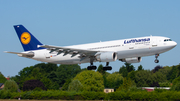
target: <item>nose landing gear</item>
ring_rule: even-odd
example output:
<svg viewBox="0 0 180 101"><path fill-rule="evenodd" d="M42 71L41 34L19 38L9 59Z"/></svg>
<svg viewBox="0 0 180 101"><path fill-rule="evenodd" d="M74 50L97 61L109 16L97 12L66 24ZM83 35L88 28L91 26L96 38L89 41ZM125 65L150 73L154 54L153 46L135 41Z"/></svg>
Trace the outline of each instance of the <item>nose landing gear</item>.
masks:
<svg viewBox="0 0 180 101"><path fill-rule="evenodd" d="M155 57L156 58L154 62L157 63L159 63L159 60L157 59L159 55L160 54L156 54Z"/></svg>

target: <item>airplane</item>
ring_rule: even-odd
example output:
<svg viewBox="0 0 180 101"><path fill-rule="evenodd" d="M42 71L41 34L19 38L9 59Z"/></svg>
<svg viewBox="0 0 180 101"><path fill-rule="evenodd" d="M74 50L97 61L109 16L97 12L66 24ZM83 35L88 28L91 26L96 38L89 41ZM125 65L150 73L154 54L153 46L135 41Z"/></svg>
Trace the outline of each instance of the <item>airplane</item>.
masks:
<svg viewBox="0 0 180 101"><path fill-rule="evenodd" d="M156 58L154 62L157 63L159 62L158 58L159 54L163 53L170 50L176 46L177 44L176 42L167 37L157 36L148 36L144 37L134 38L119 40L110 41L93 43L77 45L69 46L63 46L65 47L59 46L45 45L43 44L39 41L22 25L15 25L14 27L16 32L23 47L24 51L25 52L14 52L4 51L7 53L17 54L18 56L33 59L39 61L58 64L73 64L90 63L90 66L87 67L88 70L95 70L98 68L92 63L97 62L106 62L106 66L103 67L103 70L112 70L112 66L109 66L109 62L112 62L118 60L123 62L132 63L137 63L141 61L143 56L148 56L155 55L155 59Z"/></svg>

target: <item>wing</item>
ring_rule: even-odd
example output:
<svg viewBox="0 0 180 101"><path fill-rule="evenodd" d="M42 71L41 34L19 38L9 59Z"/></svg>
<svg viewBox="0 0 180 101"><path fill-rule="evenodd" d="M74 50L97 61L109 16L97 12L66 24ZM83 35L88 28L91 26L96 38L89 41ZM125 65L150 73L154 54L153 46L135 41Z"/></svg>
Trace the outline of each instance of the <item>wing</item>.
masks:
<svg viewBox="0 0 180 101"><path fill-rule="evenodd" d="M41 47L46 48L50 50L50 54L51 53L55 51L59 53L56 54L58 55L62 53L64 53L64 56L68 54L69 54L73 55L70 57L73 57L77 55L78 54L80 54L81 57L80 58L91 56L93 56L100 51L91 50L79 49L74 48L62 47L57 46L43 45L38 45L38 47Z"/></svg>
<svg viewBox="0 0 180 101"><path fill-rule="evenodd" d="M17 54L18 56L31 58L32 56L33 58L34 54L33 52L25 53L13 52L5 51L5 53Z"/></svg>

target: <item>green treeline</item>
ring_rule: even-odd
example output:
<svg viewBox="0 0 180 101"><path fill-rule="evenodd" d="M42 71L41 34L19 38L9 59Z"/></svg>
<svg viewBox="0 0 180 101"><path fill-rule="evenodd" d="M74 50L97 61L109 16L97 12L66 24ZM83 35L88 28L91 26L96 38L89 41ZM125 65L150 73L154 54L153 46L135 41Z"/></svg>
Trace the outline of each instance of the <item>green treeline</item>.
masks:
<svg viewBox="0 0 180 101"><path fill-rule="evenodd" d="M180 92L174 91L166 91L160 92L156 91L152 92L140 91L130 91L126 92L122 91L112 92L114 93L95 92L90 92L86 91L80 92L72 92L64 91L52 90L50 91L32 91L16 93L12 93L7 91L5 92L0 91L0 99L16 99L20 98L23 99L28 99L45 100L143 100L147 101L151 100L155 101L156 100L163 100L161 101L173 100L178 101L180 98Z"/></svg>
<svg viewBox="0 0 180 101"><path fill-rule="evenodd" d="M23 99L55 99L74 100L72 99L79 100L77 99L84 100L95 100L93 99L99 100L103 99L109 100L107 99L114 100L145 100L149 99L153 100L160 99L158 100L169 99L167 100L174 99L179 99L180 89L180 65L172 66L167 66L163 67L161 66L157 66L152 70L145 70L141 64L136 71L135 68L132 64L126 63L120 67L118 72L115 72L111 74L103 70L103 65L99 65L97 71L90 71L86 69L81 69L79 65L59 65L48 63L40 63L30 67L26 67L20 71L18 75L11 77L11 80L6 80L0 72L0 81L5 84L4 89L0 90L0 99L15 99L20 97ZM170 91L157 89L153 92L148 92L140 88L143 87L171 87ZM104 88L114 88L115 92L108 94L104 93Z"/></svg>

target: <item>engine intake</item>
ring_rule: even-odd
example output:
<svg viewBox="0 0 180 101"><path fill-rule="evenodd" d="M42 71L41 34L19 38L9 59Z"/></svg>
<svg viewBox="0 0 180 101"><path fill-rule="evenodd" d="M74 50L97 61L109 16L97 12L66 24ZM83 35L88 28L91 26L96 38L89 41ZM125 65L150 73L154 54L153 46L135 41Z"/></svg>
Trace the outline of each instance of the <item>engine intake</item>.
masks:
<svg viewBox="0 0 180 101"><path fill-rule="evenodd" d="M97 61L102 62L110 62L118 60L117 59L117 53L113 52L105 52L98 54L96 57Z"/></svg>

